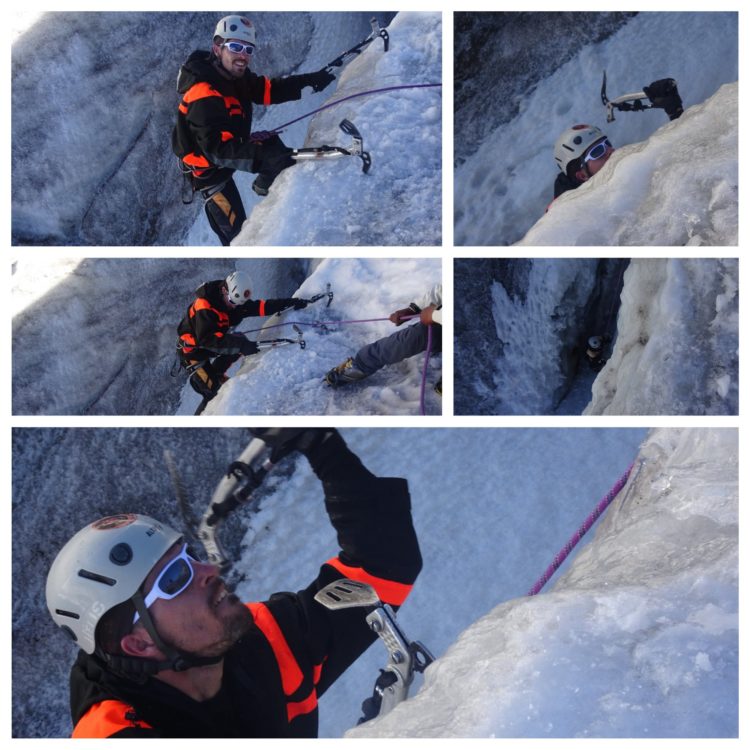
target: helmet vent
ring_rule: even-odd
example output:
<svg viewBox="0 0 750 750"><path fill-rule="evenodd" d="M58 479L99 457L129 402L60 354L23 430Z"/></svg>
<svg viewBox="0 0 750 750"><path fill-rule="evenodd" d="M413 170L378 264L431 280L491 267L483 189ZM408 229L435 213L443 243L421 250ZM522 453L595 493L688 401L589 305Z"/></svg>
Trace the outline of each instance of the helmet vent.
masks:
<svg viewBox="0 0 750 750"><path fill-rule="evenodd" d="M127 543L121 542L114 546L110 551L109 558L112 563L122 566L127 565L133 558L133 552L131 548Z"/></svg>
<svg viewBox="0 0 750 750"><path fill-rule="evenodd" d="M78 576L86 579L105 584L105 585L112 586L116 585L117 581L114 579L89 571L82 569L78 570Z"/></svg>
<svg viewBox="0 0 750 750"><path fill-rule="evenodd" d="M59 609L54 610L58 615L68 617L75 619L80 619L80 615L76 613Z"/></svg>

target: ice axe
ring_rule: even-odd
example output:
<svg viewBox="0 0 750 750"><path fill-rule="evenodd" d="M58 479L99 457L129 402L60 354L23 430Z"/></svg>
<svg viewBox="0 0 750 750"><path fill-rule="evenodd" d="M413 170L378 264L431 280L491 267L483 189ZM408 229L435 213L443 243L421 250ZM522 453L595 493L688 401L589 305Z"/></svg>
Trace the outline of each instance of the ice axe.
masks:
<svg viewBox="0 0 750 750"><path fill-rule="evenodd" d="M312 297L305 299L308 305L312 304L322 299L327 298L326 308L330 307L333 300L334 294L331 288L331 284L326 282L326 288L324 292L316 293ZM280 317L294 307L291 306L277 312L273 317Z"/></svg>
<svg viewBox="0 0 750 750"><path fill-rule="evenodd" d="M384 715L408 697L408 693L416 672L422 673L434 660L434 656L421 642L410 640L397 621L394 610L387 604L383 603L373 587L366 583L348 579L339 579L329 584L315 594L315 600L331 611L356 607L364 608L368 613L364 619L370 628L382 641L388 652L388 662L376 681L373 695L364 702L362 707L364 714L359 723Z"/></svg>
<svg viewBox="0 0 750 750"><path fill-rule="evenodd" d="M606 88L607 81L606 70L604 70L601 92L601 96L602 102L607 109L607 122L609 123L615 120L614 110L623 111L643 111L654 108L652 104L647 105L642 102L649 99L648 95L643 91L622 95L612 100L607 97Z"/></svg>
<svg viewBox="0 0 750 750"><path fill-rule="evenodd" d="M363 40L359 43L340 55L323 67L327 72L332 73L334 68L341 67L358 55L373 41L378 37L383 39L385 53L389 48L389 35L386 29L380 27L377 18L372 18L370 22L371 26L371 33Z"/></svg>
<svg viewBox="0 0 750 750"><path fill-rule="evenodd" d="M270 460L270 449L262 439L254 438L236 461L230 464L226 474L218 484L198 525L196 534L206 553L208 562L218 566L224 575L228 572L232 564L219 540L218 533L220 526L229 514L240 505L249 504L253 506L257 505L257 498L253 503L253 493L259 488L274 465Z"/></svg>
<svg viewBox="0 0 750 750"><path fill-rule="evenodd" d="M297 335L297 339L287 338L279 338L260 340L256 342L259 349L270 349L291 344L297 344L303 351L306 347L306 343L303 337L302 330L295 324L293 324L293 328Z"/></svg>
<svg viewBox="0 0 750 750"><path fill-rule="evenodd" d="M352 137L352 144L347 148L325 145L313 147L294 149L290 156L296 161L315 161L336 159L347 156L358 156L363 162L362 173L368 173L372 162L369 152L363 150L363 138L358 130L351 121L345 119L340 122L339 127L343 132Z"/></svg>

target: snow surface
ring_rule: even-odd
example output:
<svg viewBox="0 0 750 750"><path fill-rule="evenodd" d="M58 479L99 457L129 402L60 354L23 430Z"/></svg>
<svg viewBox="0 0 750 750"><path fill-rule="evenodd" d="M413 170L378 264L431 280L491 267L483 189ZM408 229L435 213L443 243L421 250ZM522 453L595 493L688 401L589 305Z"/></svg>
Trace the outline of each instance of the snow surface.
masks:
<svg viewBox="0 0 750 750"><path fill-rule="evenodd" d="M164 245L217 246L219 242L208 226L199 195L189 207L181 201L182 179L169 143L179 98L173 86L178 69L193 49L206 48L219 11L208 13L46 13L29 28L49 41L49 49L42 56L23 43L28 36L14 31L12 104L13 108L12 242L23 245ZM390 48L386 55L379 38L339 73L337 82L316 95L308 87L299 101L254 110L253 130L270 130L352 94L389 87L437 84L431 87L396 90L353 99L284 129L282 138L291 148L324 144L348 147L352 141L338 129L344 117L358 126L373 163L370 175L362 175L360 159L346 158L331 162L297 165L281 177L263 201L250 190L252 175L237 175L249 219L236 245L440 245L442 224L441 13L323 12L251 12L260 38L253 64L258 73L274 76L315 72L370 34L372 17L389 26Z"/></svg>
<svg viewBox="0 0 750 750"><path fill-rule="evenodd" d="M477 151L454 171L455 237L456 245L506 245L520 242L532 245L737 245L737 117L736 86L721 87L738 79L738 30L736 13L677 13L641 12L602 42L582 47L581 52L523 94L519 114L487 136ZM606 168L591 183L558 200L545 218L544 211L553 197L552 186L558 170L552 158L554 143L561 132L577 122L588 122L603 128L617 149ZM670 124L662 111L616 114L615 123L606 124L600 94L603 69L607 70L609 98L640 89L654 80L671 76L677 80L687 115Z"/></svg>

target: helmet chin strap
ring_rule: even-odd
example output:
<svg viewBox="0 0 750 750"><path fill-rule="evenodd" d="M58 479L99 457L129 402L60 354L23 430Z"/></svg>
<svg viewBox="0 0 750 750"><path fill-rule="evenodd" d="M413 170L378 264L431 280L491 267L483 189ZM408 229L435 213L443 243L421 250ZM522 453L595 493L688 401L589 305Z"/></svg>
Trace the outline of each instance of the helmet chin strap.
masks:
<svg viewBox="0 0 750 750"><path fill-rule="evenodd" d="M111 669L131 677L142 678L155 675L163 671L170 671L181 672L192 668L217 664L223 660L223 655L208 657L203 657L179 650L166 644L157 631L143 597L142 593L138 590L131 598L141 621L155 644L166 656L165 660L159 661L129 656L103 654L105 660Z"/></svg>

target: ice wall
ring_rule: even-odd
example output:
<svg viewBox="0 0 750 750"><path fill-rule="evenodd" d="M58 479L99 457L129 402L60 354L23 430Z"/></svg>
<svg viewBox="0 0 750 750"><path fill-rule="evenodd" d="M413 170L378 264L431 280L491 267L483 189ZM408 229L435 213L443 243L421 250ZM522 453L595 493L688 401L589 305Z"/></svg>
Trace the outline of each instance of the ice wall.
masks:
<svg viewBox="0 0 750 750"><path fill-rule="evenodd" d="M609 334L613 337L623 271L629 261L622 259L499 259L476 261L471 259L456 264L456 297L473 302L456 306L456 414L551 414L566 396L581 373L587 376L587 366L582 360L587 338L591 335ZM578 408L579 415L589 399L584 395L585 400Z"/></svg>
<svg viewBox="0 0 750 750"><path fill-rule="evenodd" d="M614 501L589 544L582 549L570 569L547 594L505 602L465 631L443 657L427 669L425 685L418 695L383 718L348 732L354 737L737 737L738 728L738 446L736 430L655 430L641 449L627 486Z"/></svg>
<svg viewBox="0 0 750 750"><path fill-rule="evenodd" d="M562 194L517 245L668 245L673 246L736 245L738 238L738 122L737 83L723 85L708 101L688 109L680 119L666 124L645 141L618 148L601 171L578 189Z"/></svg>
<svg viewBox="0 0 750 750"><path fill-rule="evenodd" d="M633 261L625 274L625 283L617 327L617 339L612 356L594 383L591 401L584 414L696 414L729 415L738 413L739 364L738 315L738 261L734 259L643 259Z"/></svg>

